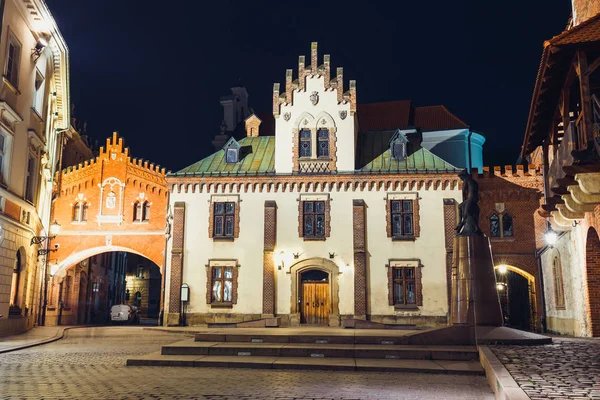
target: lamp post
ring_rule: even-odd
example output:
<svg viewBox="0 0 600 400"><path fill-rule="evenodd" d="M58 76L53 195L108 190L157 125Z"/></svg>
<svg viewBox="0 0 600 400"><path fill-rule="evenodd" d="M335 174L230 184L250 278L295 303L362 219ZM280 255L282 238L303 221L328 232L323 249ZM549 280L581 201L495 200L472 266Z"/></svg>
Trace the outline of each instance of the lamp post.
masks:
<svg viewBox="0 0 600 400"><path fill-rule="evenodd" d="M58 251L58 244L55 249L50 249L50 241L56 237L60 230L60 225L55 220L51 225L49 231L49 236L34 236L31 240L31 245L39 245L45 243L46 245L44 249L38 249L38 256L44 256L43 289L43 302L39 301L42 308L39 314L39 325L44 327L45 323L46 311L48 301L47 297L49 276L48 259L49 259L48 255L52 252Z"/></svg>

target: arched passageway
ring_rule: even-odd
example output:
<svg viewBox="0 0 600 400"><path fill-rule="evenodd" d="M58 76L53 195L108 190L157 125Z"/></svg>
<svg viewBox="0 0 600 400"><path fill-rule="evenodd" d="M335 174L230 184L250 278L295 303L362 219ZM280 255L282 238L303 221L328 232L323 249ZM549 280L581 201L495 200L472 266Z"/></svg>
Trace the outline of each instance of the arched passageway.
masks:
<svg viewBox="0 0 600 400"><path fill-rule="evenodd" d="M505 325L514 328L524 330L534 330L536 321L535 280L532 275L514 266L501 264L494 267L496 274L497 288L503 315Z"/></svg>
<svg viewBox="0 0 600 400"><path fill-rule="evenodd" d="M50 282L46 325L102 324L109 322L110 309L113 305L122 304L134 305L140 308L141 319L153 319L158 318L160 309L161 282L162 278L160 268L152 261L138 254L119 251L96 254L53 272Z"/></svg>

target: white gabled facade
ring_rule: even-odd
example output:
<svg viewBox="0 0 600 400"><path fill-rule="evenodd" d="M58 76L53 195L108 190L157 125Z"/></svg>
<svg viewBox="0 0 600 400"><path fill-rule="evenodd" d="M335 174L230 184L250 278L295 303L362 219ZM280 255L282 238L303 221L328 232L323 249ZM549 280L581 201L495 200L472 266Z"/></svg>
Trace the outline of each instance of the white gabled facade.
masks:
<svg viewBox="0 0 600 400"><path fill-rule="evenodd" d="M280 94L278 84L274 86L273 99L276 137L260 135L260 119L251 116L246 121L247 136L230 143L228 147L177 173L168 175L172 227L166 250L165 291L165 324L179 324L181 313L180 290L182 283L190 287L190 297L184 308L187 323L192 325L215 322L236 322L276 316L282 325L318 323L338 326L354 319L369 319L377 322L434 326L446 323L448 314L448 277L451 260L446 252L452 245L456 207L462 196L456 169L421 146L418 129L402 131L403 143L409 142L405 156L394 159L389 142L395 132L378 132L360 140L356 109L356 84L351 80L348 92L343 93L342 70L337 69L338 77L330 78L329 56L325 56L323 65L317 66L316 42L312 44L311 66L304 66L304 57L300 57L298 78L292 81L292 71L287 71L285 92ZM227 163L225 153L239 148L239 161ZM358 143L369 143L369 151L357 149Z"/></svg>

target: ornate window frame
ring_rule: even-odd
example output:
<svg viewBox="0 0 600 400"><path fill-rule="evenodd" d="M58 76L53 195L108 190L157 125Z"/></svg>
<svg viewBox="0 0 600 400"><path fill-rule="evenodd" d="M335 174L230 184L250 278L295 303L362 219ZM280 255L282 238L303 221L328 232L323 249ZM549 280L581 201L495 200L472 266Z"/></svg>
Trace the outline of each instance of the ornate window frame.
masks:
<svg viewBox="0 0 600 400"><path fill-rule="evenodd" d="M389 259L387 266L386 264L388 279L388 304L399 310L419 310L423 305L422 270L423 266L420 259L416 258L408 258L406 259ZM415 274L415 294L416 300L414 304L395 304L394 293L394 274L393 276L394 269L398 269L400 268L414 268Z"/></svg>
<svg viewBox="0 0 600 400"><path fill-rule="evenodd" d="M209 238L218 241L232 241L239 237L240 227L240 195L212 195L209 201L209 219L208 230ZM214 223L215 219L214 204L217 203L234 203L234 219L233 236L216 236L214 232Z"/></svg>
<svg viewBox="0 0 600 400"><path fill-rule="evenodd" d="M292 171L295 173L328 173L337 171L337 145L336 147L337 138L336 134L337 128L334 120L332 116L325 112L321 112L315 117L307 112L303 112L295 121L293 130L292 147L293 166ZM310 157L300 157L300 143L301 141L300 132L304 130L310 130L311 153ZM327 130L328 134L328 155L324 156L319 156L318 146L319 144L319 131Z"/></svg>
<svg viewBox="0 0 600 400"><path fill-rule="evenodd" d="M510 213L508 209L505 209L501 212L495 210L487 216L489 227L490 239L493 241L513 241L515 237L514 226L514 220L515 216ZM498 220L498 230L499 235L493 235L492 226L492 220L495 216ZM511 231L510 235L506 235L504 227L507 219L510 219L510 223Z"/></svg>
<svg viewBox="0 0 600 400"><path fill-rule="evenodd" d="M299 237L303 238L306 241L325 241L331 234L331 204L330 206L331 199L329 194L301 194L297 200L299 204L298 207L298 229ZM322 201L325 203L324 212L324 236L304 236L304 202L307 201Z"/></svg>
<svg viewBox="0 0 600 400"><path fill-rule="evenodd" d="M237 305L238 296L239 264L237 259L210 259L206 267L207 278L206 289L206 304L213 308L232 308L236 303ZM217 302L213 301L213 294L212 292L214 279L213 278L213 272L215 268L231 268L232 278L231 276L232 286L231 301L227 302Z"/></svg>
<svg viewBox="0 0 600 400"><path fill-rule="evenodd" d="M420 198L418 192L400 192L396 193L387 193L385 200L386 212L386 231L387 237L395 241L409 241L416 240L420 235L420 209L419 202ZM413 228L413 235L401 236L394 236L392 226L392 201L397 201L400 200L412 200Z"/></svg>

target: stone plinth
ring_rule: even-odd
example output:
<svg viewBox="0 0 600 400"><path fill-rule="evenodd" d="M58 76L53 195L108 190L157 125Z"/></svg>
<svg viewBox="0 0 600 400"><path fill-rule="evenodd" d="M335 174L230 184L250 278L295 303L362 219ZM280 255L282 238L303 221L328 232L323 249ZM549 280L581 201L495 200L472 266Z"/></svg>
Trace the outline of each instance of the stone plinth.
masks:
<svg viewBox="0 0 600 400"><path fill-rule="evenodd" d="M501 326L503 321L497 289L492 257L488 238L484 236L467 236L454 238L454 256L452 274L451 316L450 320L453 325L459 324L474 325Z"/></svg>

